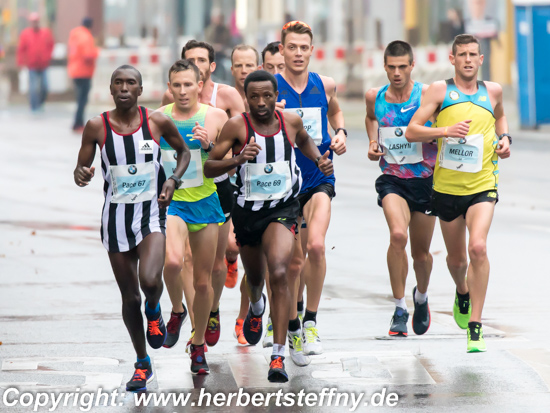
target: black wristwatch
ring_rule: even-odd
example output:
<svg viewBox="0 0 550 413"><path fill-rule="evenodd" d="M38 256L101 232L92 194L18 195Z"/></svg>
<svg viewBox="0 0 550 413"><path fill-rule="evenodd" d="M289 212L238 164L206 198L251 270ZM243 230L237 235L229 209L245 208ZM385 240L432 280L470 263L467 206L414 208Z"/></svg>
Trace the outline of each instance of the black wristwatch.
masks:
<svg viewBox="0 0 550 413"><path fill-rule="evenodd" d="M502 138L506 136L507 137L508 137L510 145L512 145L512 138L508 133L504 133L499 136L499 141L503 139Z"/></svg>
<svg viewBox="0 0 550 413"><path fill-rule="evenodd" d="M337 128L335 131L335 135L339 133L339 131L343 131L346 137L348 136L347 130L344 128Z"/></svg>
<svg viewBox="0 0 550 413"><path fill-rule="evenodd" d="M214 143L212 142L210 142L208 147L205 149L203 150L208 153L209 152L214 148Z"/></svg>
<svg viewBox="0 0 550 413"><path fill-rule="evenodd" d="M178 190L182 183L182 180L175 175L173 175L168 178L174 180L176 185L175 186L176 190L177 188Z"/></svg>
<svg viewBox="0 0 550 413"><path fill-rule="evenodd" d="M315 160L315 164L318 169L319 167L319 161L322 157L323 156L318 156Z"/></svg>

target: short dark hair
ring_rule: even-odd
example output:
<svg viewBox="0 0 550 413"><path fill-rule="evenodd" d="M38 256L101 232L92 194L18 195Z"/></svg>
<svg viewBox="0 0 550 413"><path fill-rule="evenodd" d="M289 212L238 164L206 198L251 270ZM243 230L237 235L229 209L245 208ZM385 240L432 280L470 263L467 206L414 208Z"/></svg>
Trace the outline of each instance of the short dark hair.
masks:
<svg viewBox="0 0 550 413"><path fill-rule="evenodd" d="M261 54L262 56L262 63L265 63L265 56L267 52L268 52L273 55L280 52L279 51L279 46L281 43L280 41L276 41L268 44L263 50Z"/></svg>
<svg viewBox="0 0 550 413"><path fill-rule="evenodd" d="M208 51L209 63L211 63L215 61L215 52L213 46L206 42L198 41L194 39L188 41L182 49L181 56L182 59L185 59L185 52L188 50L196 48L202 48L207 50Z"/></svg>
<svg viewBox="0 0 550 413"><path fill-rule="evenodd" d="M295 22L290 22L286 24L283 27L281 34L281 41L284 45L287 33L308 34L310 37L312 43L313 40L313 35L312 30L310 26L305 24L301 24L304 22L293 21Z"/></svg>
<svg viewBox="0 0 550 413"><path fill-rule="evenodd" d="M457 46L460 45L464 45L474 43L478 45L478 52L481 52L480 42L476 36L468 34L461 34L456 36L453 42L452 47L452 54L456 56Z"/></svg>
<svg viewBox="0 0 550 413"><path fill-rule="evenodd" d="M171 75L172 73L176 73L188 70L192 70L194 72L197 82L201 81L200 80L200 71L196 65L191 61L186 59L181 59L177 61L170 67L168 75L169 75L169 82L171 79Z"/></svg>
<svg viewBox="0 0 550 413"><path fill-rule="evenodd" d="M231 62L233 65L233 58L234 52L238 50L241 51L251 50L255 53L256 59L256 65L259 65L259 54L257 50L252 46L244 44L239 44L232 49L231 56Z"/></svg>
<svg viewBox="0 0 550 413"><path fill-rule="evenodd" d="M389 43L386 48L384 54L384 63L385 65L388 57L399 57L409 55L409 64L413 63L414 57L412 48L410 44L404 41L397 40Z"/></svg>
<svg viewBox="0 0 550 413"><path fill-rule="evenodd" d="M278 88L277 87L277 81L275 77L270 73L264 70L258 70L249 74L246 78L244 84L244 91L246 96L248 86L251 82L255 82L270 81L273 86L274 92L277 92Z"/></svg>
<svg viewBox="0 0 550 413"><path fill-rule="evenodd" d="M126 64L125 64L116 68L113 72L111 78L111 84L112 84L115 78L115 73L119 71L120 70L129 70L127 69L134 70L137 74L138 82L141 87L142 85L142 76L140 72L134 66Z"/></svg>

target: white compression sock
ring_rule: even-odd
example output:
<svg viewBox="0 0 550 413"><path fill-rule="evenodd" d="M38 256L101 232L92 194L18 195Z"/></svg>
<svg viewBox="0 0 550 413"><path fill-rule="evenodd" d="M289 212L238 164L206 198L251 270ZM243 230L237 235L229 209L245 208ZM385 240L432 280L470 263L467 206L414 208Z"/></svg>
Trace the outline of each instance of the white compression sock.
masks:
<svg viewBox="0 0 550 413"><path fill-rule="evenodd" d="M255 303L251 303L252 313L255 315L259 315L263 313L265 308L265 302L262 294L262 296L259 301Z"/></svg>
<svg viewBox="0 0 550 413"><path fill-rule="evenodd" d="M285 352L285 345L276 344L276 342L273 346L273 350L272 355L277 356L283 356L284 358Z"/></svg>
<svg viewBox="0 0 550 413"><path fill-rule="evenodd" d="M420 293L416 288L414 298L415 302L419 304L423 304L426 302L427 298L427 292L425 293Z"/></svg>
<svg viewBox="0 0 550 413"><path fill-rule="evenodd" d="M396 307L399 307L406 311L407 311L407 307L405 297L404 297L400 299L394 299L394 300Z"/></svg>

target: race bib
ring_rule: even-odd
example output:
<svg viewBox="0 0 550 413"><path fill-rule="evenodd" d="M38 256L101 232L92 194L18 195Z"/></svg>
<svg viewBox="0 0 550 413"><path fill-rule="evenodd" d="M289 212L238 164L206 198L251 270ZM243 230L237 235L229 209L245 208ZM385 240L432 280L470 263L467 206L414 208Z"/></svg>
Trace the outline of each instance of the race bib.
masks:
<svg viewBox="0 0 550 413"><path fill-rule="evenodd" d="M408 142L405 136L406 127L381 127L379 130L379 143L384 149L385 154L384 158L388 164L397 164L401 165L406 164L414 164L423 161L422 144L414 142Z"/></svg>
<svg viewBox="0 0 550 413"><path fill-rule="evenodd" d="M197 187L203 185L203 180L202 157L200 149L193 149L189 151L191 155L189 164L187 169L182 177L182 183L179 189ZM177 154L175 150L169 149L163 149L161 150L163 165L167 177L171 176L175 172L177 164Z"/></svg>
<svg viewBox="0 0 550 413"><path fill-rule="evenodd" d="M470 173L476 173L480 171L482 167L483 157L484 137L481 133L476 135L470 135L463 138L443 138L439 160L440 167L447 169Z"/></svg>
<svg viewBox="0 0 550 413"><path fill-rule="evenodd" d="M248 163L244 165L245 169L245 180L244 184L246 201L262 201L277 200L283 198L291 189L291 178L289 162L287 161L273 163L259 164Z"/></svg>
<svg viewBox="0 0 550 413"><path fill-rule="evenodd" d="M302 119L304 128L313 140L317 146L321 145L323 139L322 128L322 111L320 107L314 108L292 108L284 109L284 112L297 113Z"/></svg>
<svg viewBox="0 0 550 413"><path fill-rule="evenodd" d="M110 172L112 191L113 192L111 202L115 203L130 204L139 203L152 200L156 195L156 179L155 166L153 161L140 164L120 165L110 166Z"/></svg>

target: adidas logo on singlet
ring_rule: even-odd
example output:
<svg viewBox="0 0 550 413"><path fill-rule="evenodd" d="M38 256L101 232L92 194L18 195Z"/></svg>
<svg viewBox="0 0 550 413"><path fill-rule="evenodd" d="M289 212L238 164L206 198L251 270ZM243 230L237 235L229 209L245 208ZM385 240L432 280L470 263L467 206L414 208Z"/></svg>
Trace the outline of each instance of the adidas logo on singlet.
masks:
<svg viewBox="0 0 550 413"><path fill-rule="evenodd" d="M147 143L145 143L141 148L141 150L147 150L151 149L151 146Z"/></svg>
<svg viewBox="0 0 550 413"><path fill-rule="evenodd" d="M310 93L313 94L320 94L320 92L318 88L316 87L318 86L313 86L313 88L312 88Z"/></svg>
<svg viewBox="0 0 550 413"><path fill-rule="evenodd" d="M142 154L153 154L153 147L150 145L148 141L140 141L139 144L139 153Z"/></svg>

